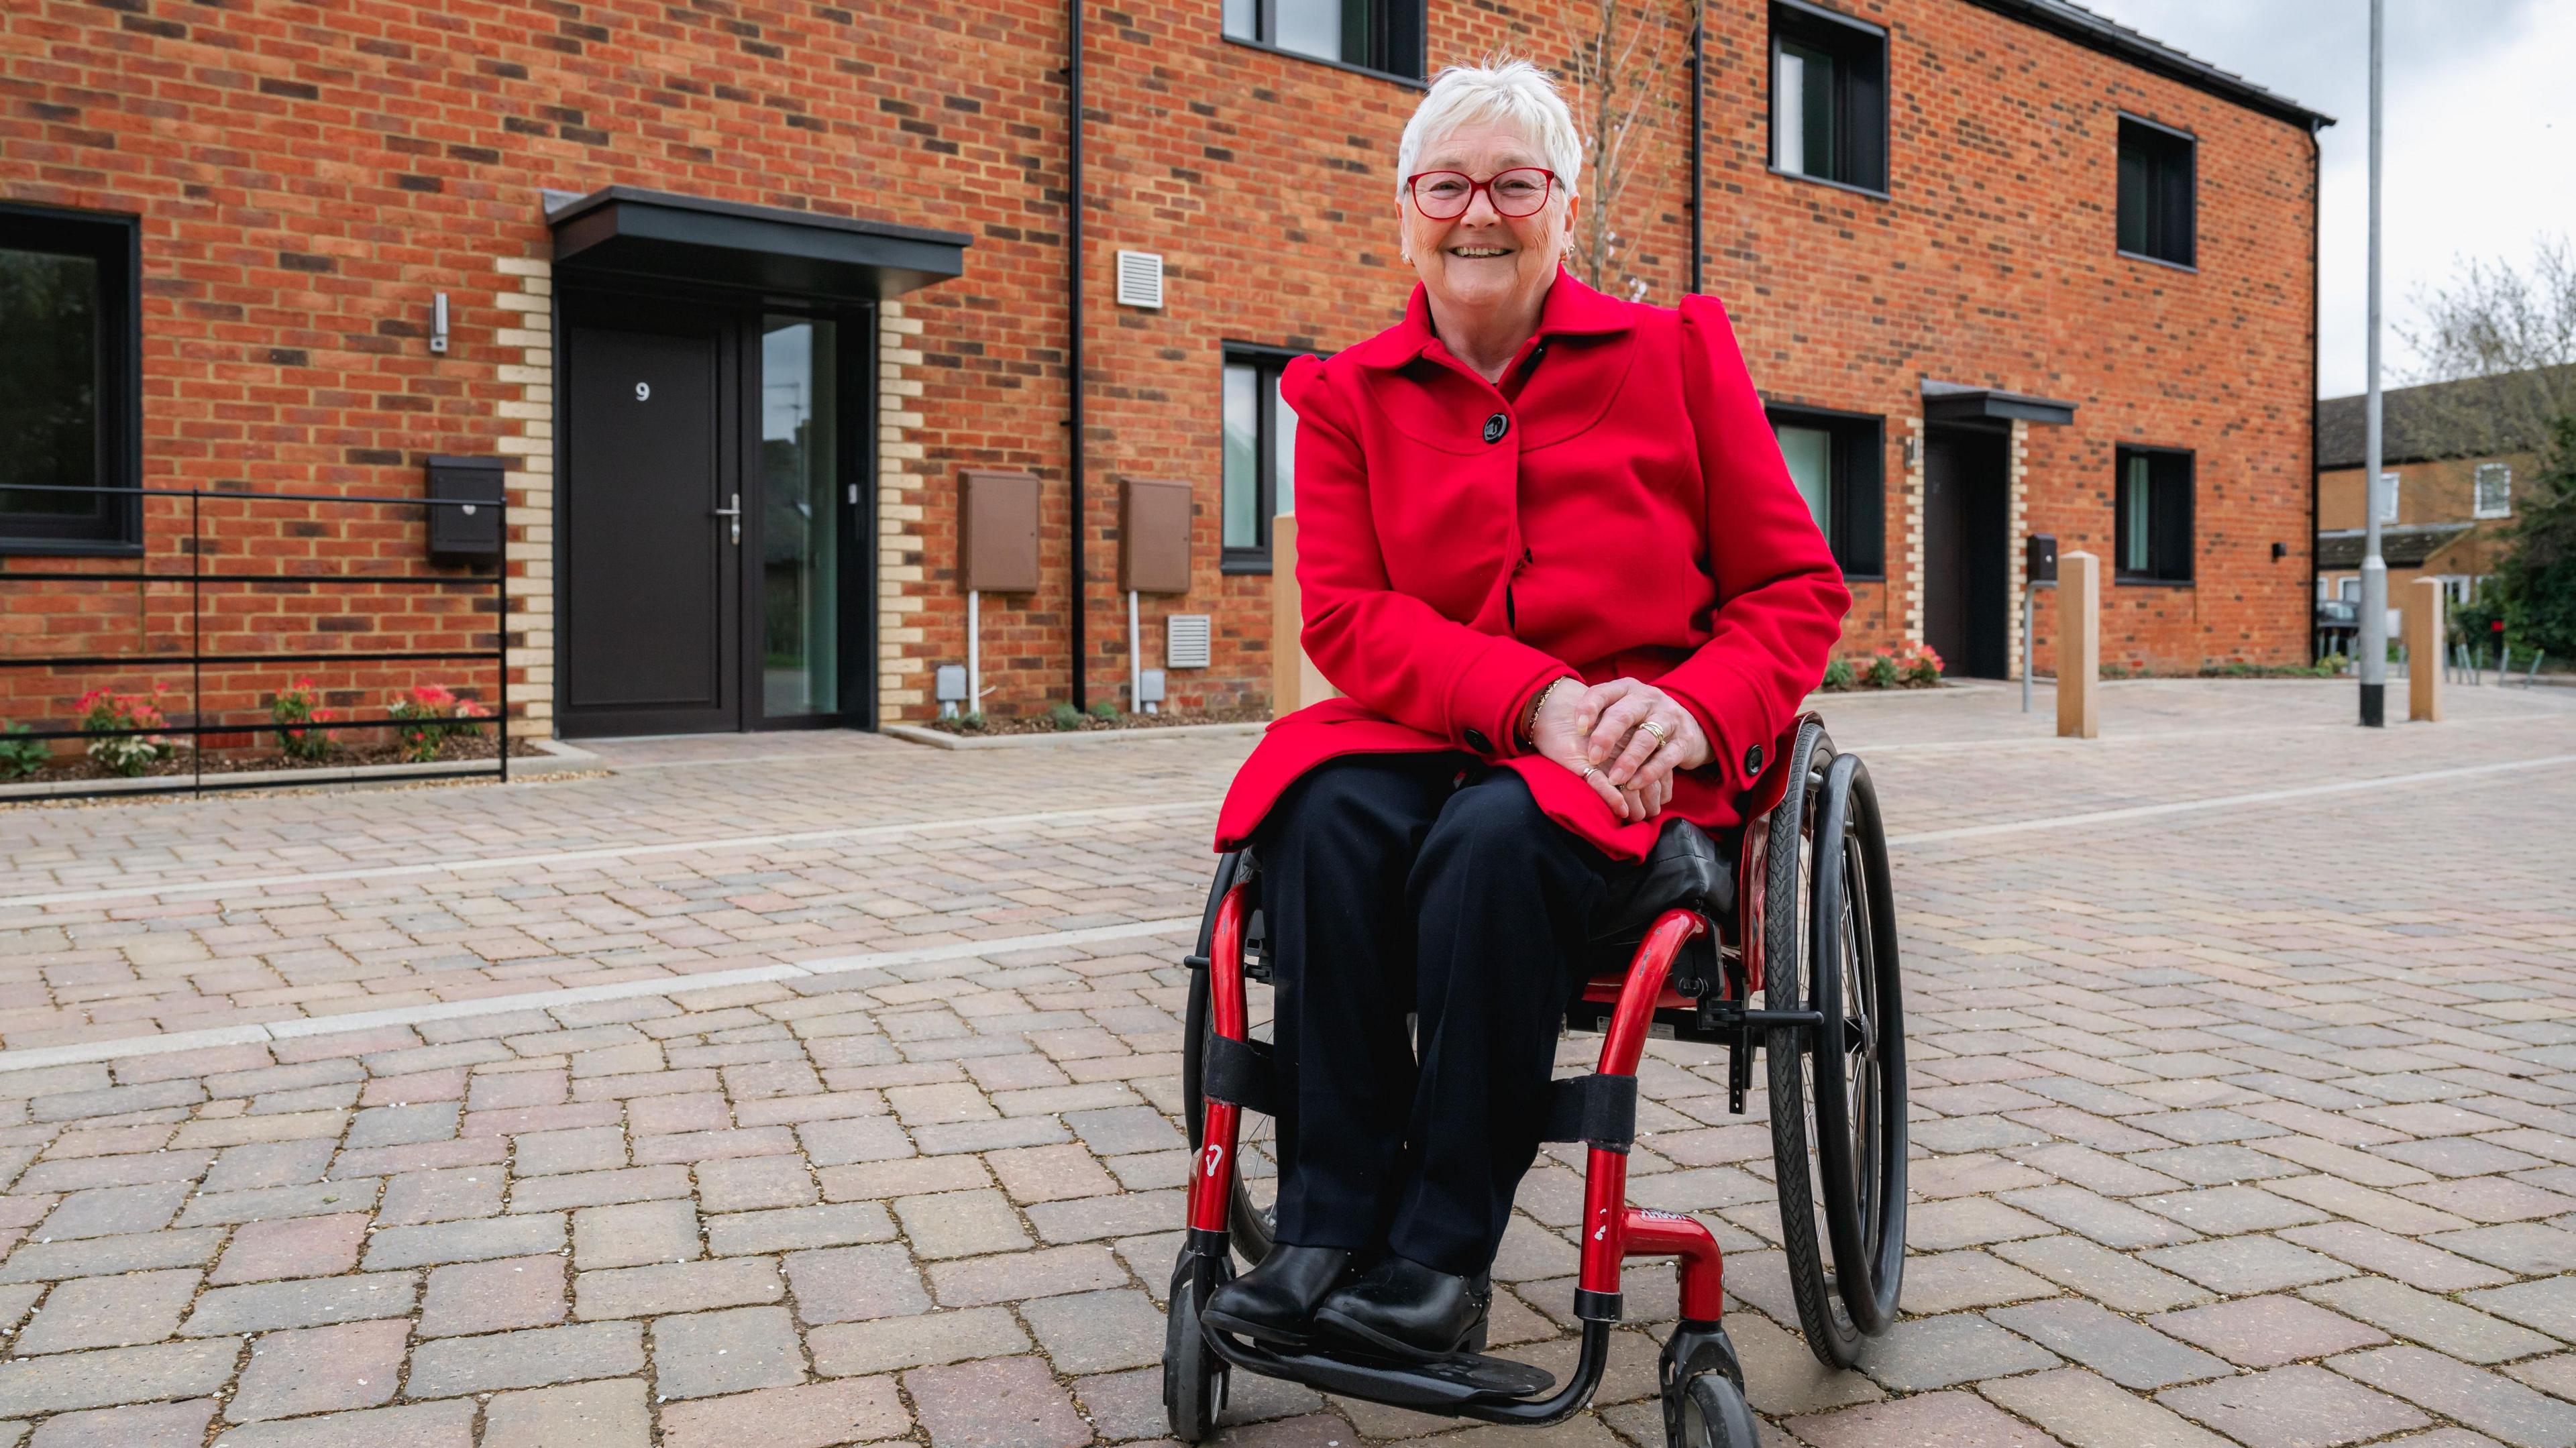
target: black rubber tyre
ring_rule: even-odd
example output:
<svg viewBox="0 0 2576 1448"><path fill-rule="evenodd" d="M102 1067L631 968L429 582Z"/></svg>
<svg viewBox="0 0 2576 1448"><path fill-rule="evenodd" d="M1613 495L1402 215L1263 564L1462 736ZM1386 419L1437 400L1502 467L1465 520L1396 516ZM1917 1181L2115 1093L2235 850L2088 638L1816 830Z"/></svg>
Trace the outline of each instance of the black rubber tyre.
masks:
<svg viewBox="0 0 2576 1448"><path fill-rule="evenodd" d="M1740 1387L1722 1373L1711 1371L1688 1378L1680 1386L1677 1401L1667 1406L1668 1448L1760 1448L1760 1429Z"/></svg>
<svg viewBox="0 0 2576 1448"><path fill-rule="evenodd" d="M1864 1335L1843 1302L1827 1254L1833 1238L1816 1166L1820 1136L1814 1106L1812 1040L1815 1033L1782 1027L1768 1032L1764 1043L1775 1171L1785 1263L1803 1334L1813 1354L1830 1368L1849 1368L1857 1362ZM1803 727L1781 767L1791 770L1791 784L1772 813L1765 873L1765 1003L1770 1009L1824 1009L1813 997L1811 960L1813 847L1825 773L1834 758L1834 747L1819 725Z"/></svg>
<svg viewBox="0 0 2576 1448"><path fill-rule="evenodd" d="M1811 999L1829 1023L1813 1051L1810 1080L1817 1137L1818 1193L1825 1205L1840 1297L1855 1326L1864 1334L1881 1333L1896 1317L1902 1281L1906 1213L1906 1097L1901 988L1886 847L1873 786L1861 760L1844 754L1826 768L1814 839Z"/></svg>
<svg viewBox="0 0 2576 1448"><path fill-rule="evenodd" d="M1264 1260L1274 1241L1274 1213L1258 1201L1242 1167L1245 1162L1267 1162L1272 1154L1265 1148L1276 1139L1275 1121L1246 1109L1239 1121L1234 1195L1229 1214L1230 1238L1235 1251L1248 1265ZM1194 1153L1202 1146L1205 1114L1202 1081L1205 1042L1213 1032L1208 971L1193 970L1185 1014L1181 1089L1187 1139ZM1204 959L1210 951L1217 906L1232 883L1242 856L1230 853L1221 860L1203 917L1197 953ZM1252 1028L1253 1039L1268 1041L1271 1028L1266 1021Z"/></svg>
<svg viewBox="0 0 2576 1448"><path fill-rule="evenodd" d="M1167 1310L1166 1344L1163 1359L1163 1399L1172 1436L1183 1443L1196 1443L1214 1432L1230 1388L1230 1369L1208 1343L1200 1316L1204 1302L1231 1272L1222 1267L1213 1272L1201 1271L1185 1249L1173 1277Z"/></svg>

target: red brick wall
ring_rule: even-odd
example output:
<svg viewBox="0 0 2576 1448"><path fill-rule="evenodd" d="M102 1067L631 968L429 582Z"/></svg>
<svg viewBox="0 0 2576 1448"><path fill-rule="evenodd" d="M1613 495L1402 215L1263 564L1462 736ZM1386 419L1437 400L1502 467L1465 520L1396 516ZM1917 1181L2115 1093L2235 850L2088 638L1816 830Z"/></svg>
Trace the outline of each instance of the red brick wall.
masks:
<svg viewBox="0 0 2576 1448"><path fill-rule="evenodd" d="M925 714L926 665L964 658L952 498L963 467L1028 467L1046 482L1045 593L985 601L984 662L996 709L1031 710L1068 694L1063 9L1058 3L895 4L407 3L189 5L166 0L25 0L0 35L0 197L142 215L147 485L416 494L420 458L544 436L545 400L502 369L528 360L507 259L550 255L536 188L584 191L615 183L968 231L967 275L904 299L920 330L897 445L921 506L889 564L922 573L889 679L896 713ZM2220 659L2291 660L2304 652L2314 152L2301 131L1954 0L1893 0L1859 8L1892 31L1893 196L1878 200L1767 172L1762 6L1715 6L1708 49L1708 286L1734 310L1759 384L1773 398L1888 415L1889 583L1860 585L1849 646L1896 642L1910 585L1901 449L1923 374L2074 400L2075 425L2030 432L2029 522L2072 547L2109 548L2112 446L2125 440L2198 449L2200 580L2193 590L2110 588L2105 655L2182 668ZM1417 89L1222 41L1217 0L1095 7L1087 56L1089 678L1093 698L1120 696L1127 668L1114 536L1117 476L1186 477L1202 490L1199 588L1147 611L1216 614L1215 667L1172 678L1175 703L1259 702L1268 688L1266 579L1217 574L1220 346L1227 340L1338 348L1394 320L1411 280L1395 259L1393 146ZM2112 251L2115 111L2124 107L2201 136L2199 272L2124 260ZM1687 283L1683 73L1676 67L1622 211L1631 272L1667 303ZM1579 4L1503 9L1431 0L1434 63L1503 48L1559 61ZM231 538L243 558L274 548L417 569L417 523L306 540ZM49 648L79 637L175 642L133 618L128 584L44 618ZM1168 306L1153 313L1113 305L1110 258L1121 247L1165 255ZM513 529L524 606L545 613L546 534ZM422 341L432 291L453 301L453 348L433 358ZM467 615L433 612L401 626L439 637L476 637ZM8 647L29 636L23 583L6 600ZM152 564L180 568L173 529L154 527ZM552 676L532 649L520 692L544 695ZM539 645L551 618L513 615L512 631ZM1683 11L1655 6L1676 59ZM238 681L242 705L276 682ZM121 607L102 630L70 622Z"/></svg>

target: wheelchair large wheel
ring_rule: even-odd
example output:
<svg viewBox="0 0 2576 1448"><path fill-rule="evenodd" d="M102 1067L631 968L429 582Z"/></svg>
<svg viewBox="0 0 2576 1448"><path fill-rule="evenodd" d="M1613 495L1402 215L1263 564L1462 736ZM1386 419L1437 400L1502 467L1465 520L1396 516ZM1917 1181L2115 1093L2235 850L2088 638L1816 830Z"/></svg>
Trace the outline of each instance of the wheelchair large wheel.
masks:
<svg viewBox="0 0 2576 1448"><path fill-rule="evenodd" d="M1276 1121L1246 1108L1239 1116L1234 1193L1229 1213L1230 1243L1246 1264L1257 1264L1266 1257L1274 1241L1275 1215L1268 1201L1276 1200ZM1205 1116L1202 1072L1208 1040L1213 1033L1208 969L1237 968L1231 961L1192 971L1185 1015L1181 1089L1187 1139L1194 1154L1203 1145ZM1241 855L1228 855L1221 861L1199 933L1198 955L1206 959L1211 947L1217 906L1233 882ZM1270 1041L1273 1025L1264 1019L1248 1029L1254 1041Z"/></svg>
<svg viewBox="0 0 2576 1448"><path fill-rule="evenodd" d="M1891 886L1879 813L1866 771L1855 757L1837 756L1819 728L1803 730L1787 762L1794 782L1773 817L1766 885L1766 1000L1775 1009L1812 1009L1824 1019L1819 1029L1776 1028L1766 1040L1776 1179L1791 1289L1811 1351L1831 1367L1854 1365L1864 1337L1883 1330L1895 1317L1901 1284L1905 1215L1906 1132L1901 1000Z"/></svg>

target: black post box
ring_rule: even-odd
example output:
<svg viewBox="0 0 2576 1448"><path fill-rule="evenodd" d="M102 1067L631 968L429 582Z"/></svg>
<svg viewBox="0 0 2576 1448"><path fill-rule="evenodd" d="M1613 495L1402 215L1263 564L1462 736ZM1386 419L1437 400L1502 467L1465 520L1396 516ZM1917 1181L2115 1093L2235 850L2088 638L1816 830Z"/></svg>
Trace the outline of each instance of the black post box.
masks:
<svg viewBox="0 0 2576 1448"><path fill-rule="evenodd" d="M504 464L499 458L431 455L427 460L426 496L437 504L428 508L428 549L432 562L458 564L497 562L502 556L504 496Z"/></svg>
<svg viewBox="0 0 2576 1448"><path fill-rule="evenodd" d="M2031 584L2054 583L2058 581L2058 556L2057 541L2053 534L2034 534L2026 536L2026 582Z"/></svg>

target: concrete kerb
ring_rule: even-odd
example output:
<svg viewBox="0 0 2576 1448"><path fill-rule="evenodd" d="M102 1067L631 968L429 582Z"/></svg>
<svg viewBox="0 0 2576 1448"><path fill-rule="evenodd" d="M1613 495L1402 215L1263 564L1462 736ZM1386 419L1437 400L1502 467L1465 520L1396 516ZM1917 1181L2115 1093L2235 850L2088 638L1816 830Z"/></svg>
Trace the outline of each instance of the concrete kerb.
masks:
<svg viewBox="0 0 2576 1448"><path fill-rule="evenodd" d="M1195 930L1200 919L1189 916L842 956L666 978L497 995L469 1000L25 1049L0 1051L0 1073L311 1037L646 996L677 996L734 986L819 977L878 973L890 981L906 977L907 969L935 963L1069 947Z"/></svg>
<svg viewBox="0 0 2576 1448"><path fill-rule="evenodd" d="M880 733L905 741L948 750L981 750L1103 744L1126 744L1195 737L1257 735L1268 727L1267 720L1242 722L1138 727L1101 730L1069 730L1047 733L971 736L955 735L922 726L899 724L881 725Z"/></svg>

